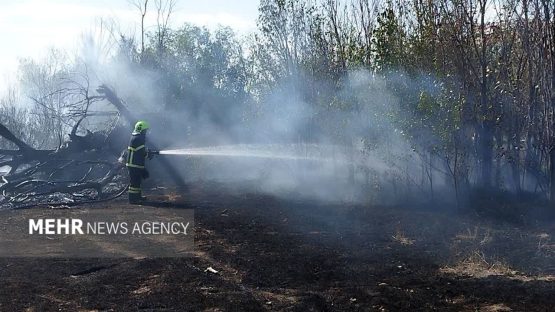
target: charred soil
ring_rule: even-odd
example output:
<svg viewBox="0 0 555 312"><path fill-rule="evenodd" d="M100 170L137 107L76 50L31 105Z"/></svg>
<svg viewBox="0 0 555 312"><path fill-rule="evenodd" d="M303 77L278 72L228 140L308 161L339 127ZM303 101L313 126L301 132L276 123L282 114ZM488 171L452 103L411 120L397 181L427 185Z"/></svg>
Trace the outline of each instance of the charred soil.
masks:
<svg viewBox="0 0 555 312"><path fill-rule="evenodd" d="M48 311L103 310L126 311L135 310L158 311L417 311L423 310L458 311L549 311L555 307L555 223L529 222L525 224L499 223L486 219L401 207L319 203L314 201L282 199L266 195L238 192L211 185L203 185L181 191L164 189L152 190L150 194L154 205L195 209L195 251L192 257L149 259L80 259L36 258L0 259L0 311ZM129 206L123 199L88 205L87 209L109 205ZM22 214L44 213L47 207L22 210Z"/></svg>

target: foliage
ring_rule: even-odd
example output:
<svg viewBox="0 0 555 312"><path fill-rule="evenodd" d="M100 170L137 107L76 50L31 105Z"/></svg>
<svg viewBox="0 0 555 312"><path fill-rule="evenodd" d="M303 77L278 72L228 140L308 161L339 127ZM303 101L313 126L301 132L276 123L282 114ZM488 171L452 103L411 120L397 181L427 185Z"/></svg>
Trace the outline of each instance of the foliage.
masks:
<svg viewBox="0 0 555 312"><path fill-rule="evenodd" d="M458 193L461 184L475 183L487 186L491 179L496 187L519 191L523 188L548 195L548 176L555 178L555 159L553 118L555 106L555 6L554 1L487 0L381 1L363 0L261 0L259 8L258 31L241 39L229 28L209 29L187 24L175 29L167 28L168 13L163 25L153 32L146 32L146 42L140 44L122 35L114 59L124 59L135 68L156 73L155 83L162 94L160 107L212 122L224 129L231 129L242 123L251 124L265 120L264 113L281 111L283 118L303 118L302 140L314 141L323 136L339 145L355 145L362 141L367 151L392 140L392 133L398 133L421 159L431 186L433 177L447 176ZM22 63L22 90L38 104L34 109L43 110L34 120L22 120L18 122L40 122L59 136L64 124L70 125L76 121L66 114L71 99L58 93L66 90L63 77L71 76L71 67L54 55L42 63L27 61ZM269 107L280 93L299 105L303 111L290 111L288 105Z"/></svg>

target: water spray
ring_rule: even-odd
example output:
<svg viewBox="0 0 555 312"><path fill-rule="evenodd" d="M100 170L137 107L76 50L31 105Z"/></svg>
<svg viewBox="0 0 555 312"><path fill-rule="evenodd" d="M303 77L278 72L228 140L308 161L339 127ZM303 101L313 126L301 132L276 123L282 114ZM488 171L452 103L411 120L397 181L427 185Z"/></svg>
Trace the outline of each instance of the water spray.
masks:
<svg viewBox="0 0 555 312"><path fill-rule="evenodd" d="M202 149L193 148L189 149L183 149L163 150L156 153L158 155L188 156L213 156L228 157L251 158L264 158L273 159L296 160L317 160L322 161L327 159L313 157L282 154L276 154L259 151L254 152L252 151L236 151L216 150Z"/></svg>
<svg viewBox="0 0 555 312"><path fill-rule="evenodd" d="M206 156L221 157L250 158L259 158L289 160L300 160L323 161L333 160L310 152L306 148L302 148L298 145L256 145L240 144L238 145L231 145L217 146L198 148L190 148L166 150L157 151L159 155L187 156L192 157L208 157Z"/></svg>
<svg viewBox="0 0 555 312"><path fill-rule="evenodd" d="M308 144L239 144L235 145L226 145L194 148L172 149L156 151L151 152L154 155L161 155L187 157L220 157L243 158L253 158L273 160L300 161L304 161L339 164L346 165L356 165L375 168L379 171L384 171L391 168L384 161L366 154L362 155L353 150L346 151L343 147L330 145Z"/></svg>

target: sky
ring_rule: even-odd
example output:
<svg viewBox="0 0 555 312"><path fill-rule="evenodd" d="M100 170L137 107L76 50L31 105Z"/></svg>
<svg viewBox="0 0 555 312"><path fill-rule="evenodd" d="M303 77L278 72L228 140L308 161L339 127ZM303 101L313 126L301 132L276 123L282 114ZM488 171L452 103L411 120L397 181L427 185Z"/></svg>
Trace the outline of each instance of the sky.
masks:
<svg viewBox="0 0 555 312"><path fill-rule="evenodd" d="M0 37L2 44L0 51L0 95L4 93L8 85L16 83L16 73L20 58L30 58L39 59L47 53L48 49L53 47L70 51L77 47L83 34L93 32L98 26L101 19L117 21L119 29L126 34L137 34L140 29L140 13L133 3L142 0L0 0ZM213 28L219 25L230 26L240 34L246 34L255 30L259 0L176 0L176 6L171 18L171 23L173 27L179 26L186 22ZM147 30L152 29L156 23L155 0L149 0L150 11L146 14L146 22Z"/></svg>

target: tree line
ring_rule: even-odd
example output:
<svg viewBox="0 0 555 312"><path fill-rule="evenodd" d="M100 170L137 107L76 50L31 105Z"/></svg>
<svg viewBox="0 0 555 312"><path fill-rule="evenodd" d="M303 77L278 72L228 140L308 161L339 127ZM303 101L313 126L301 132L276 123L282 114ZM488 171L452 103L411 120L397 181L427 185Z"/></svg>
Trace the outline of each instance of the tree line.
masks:
<svg viewBox="0 0 555 312"><path fill-rule="evenodd" d="M361 145L364 151L380 150L390 132L395 131L404 138L422 171L415 183L433 196L435 185L446 184L460 197L474 189L510 192L516 194L530 193L555 200L554 114L555 110L555 1L544 0L260 0L256 32L240 37L231 28L221 27L214 30L189 24L171 28L169 21L176 2L139 0L135 2L142 25L147 14L157 15L157 26L152 31L142 27L138 38L109 30L109 66L123 63L130 72L154 74L159 109L183 113L216 126L223 132L240 124L254 127L269 114L277 114L285 121L300 111L288 111L278 103L271 104L278 94L287 94L307 108L301 125L290 138L309 143L324 138L331 143L348 146ZM33 145L56 146L63 144L64 127L71 127L85 115L108 116L83 122L83 127L92 127L93 120L105 127L118 117L90 109L95 106L94 81L96 67L76 56L61 56L61 52L54 52L44 61L29 60L21 62L19 91L10 92L1 102L0 121ZM29 124L39 124L53 131L33 131ZM358 74L368 77L362 85L352 83ZM129 93L129 103L142 101ZM378 92L383 96L383 102L372 99ZM24 98L30 105L16 105Z"/></svg>

